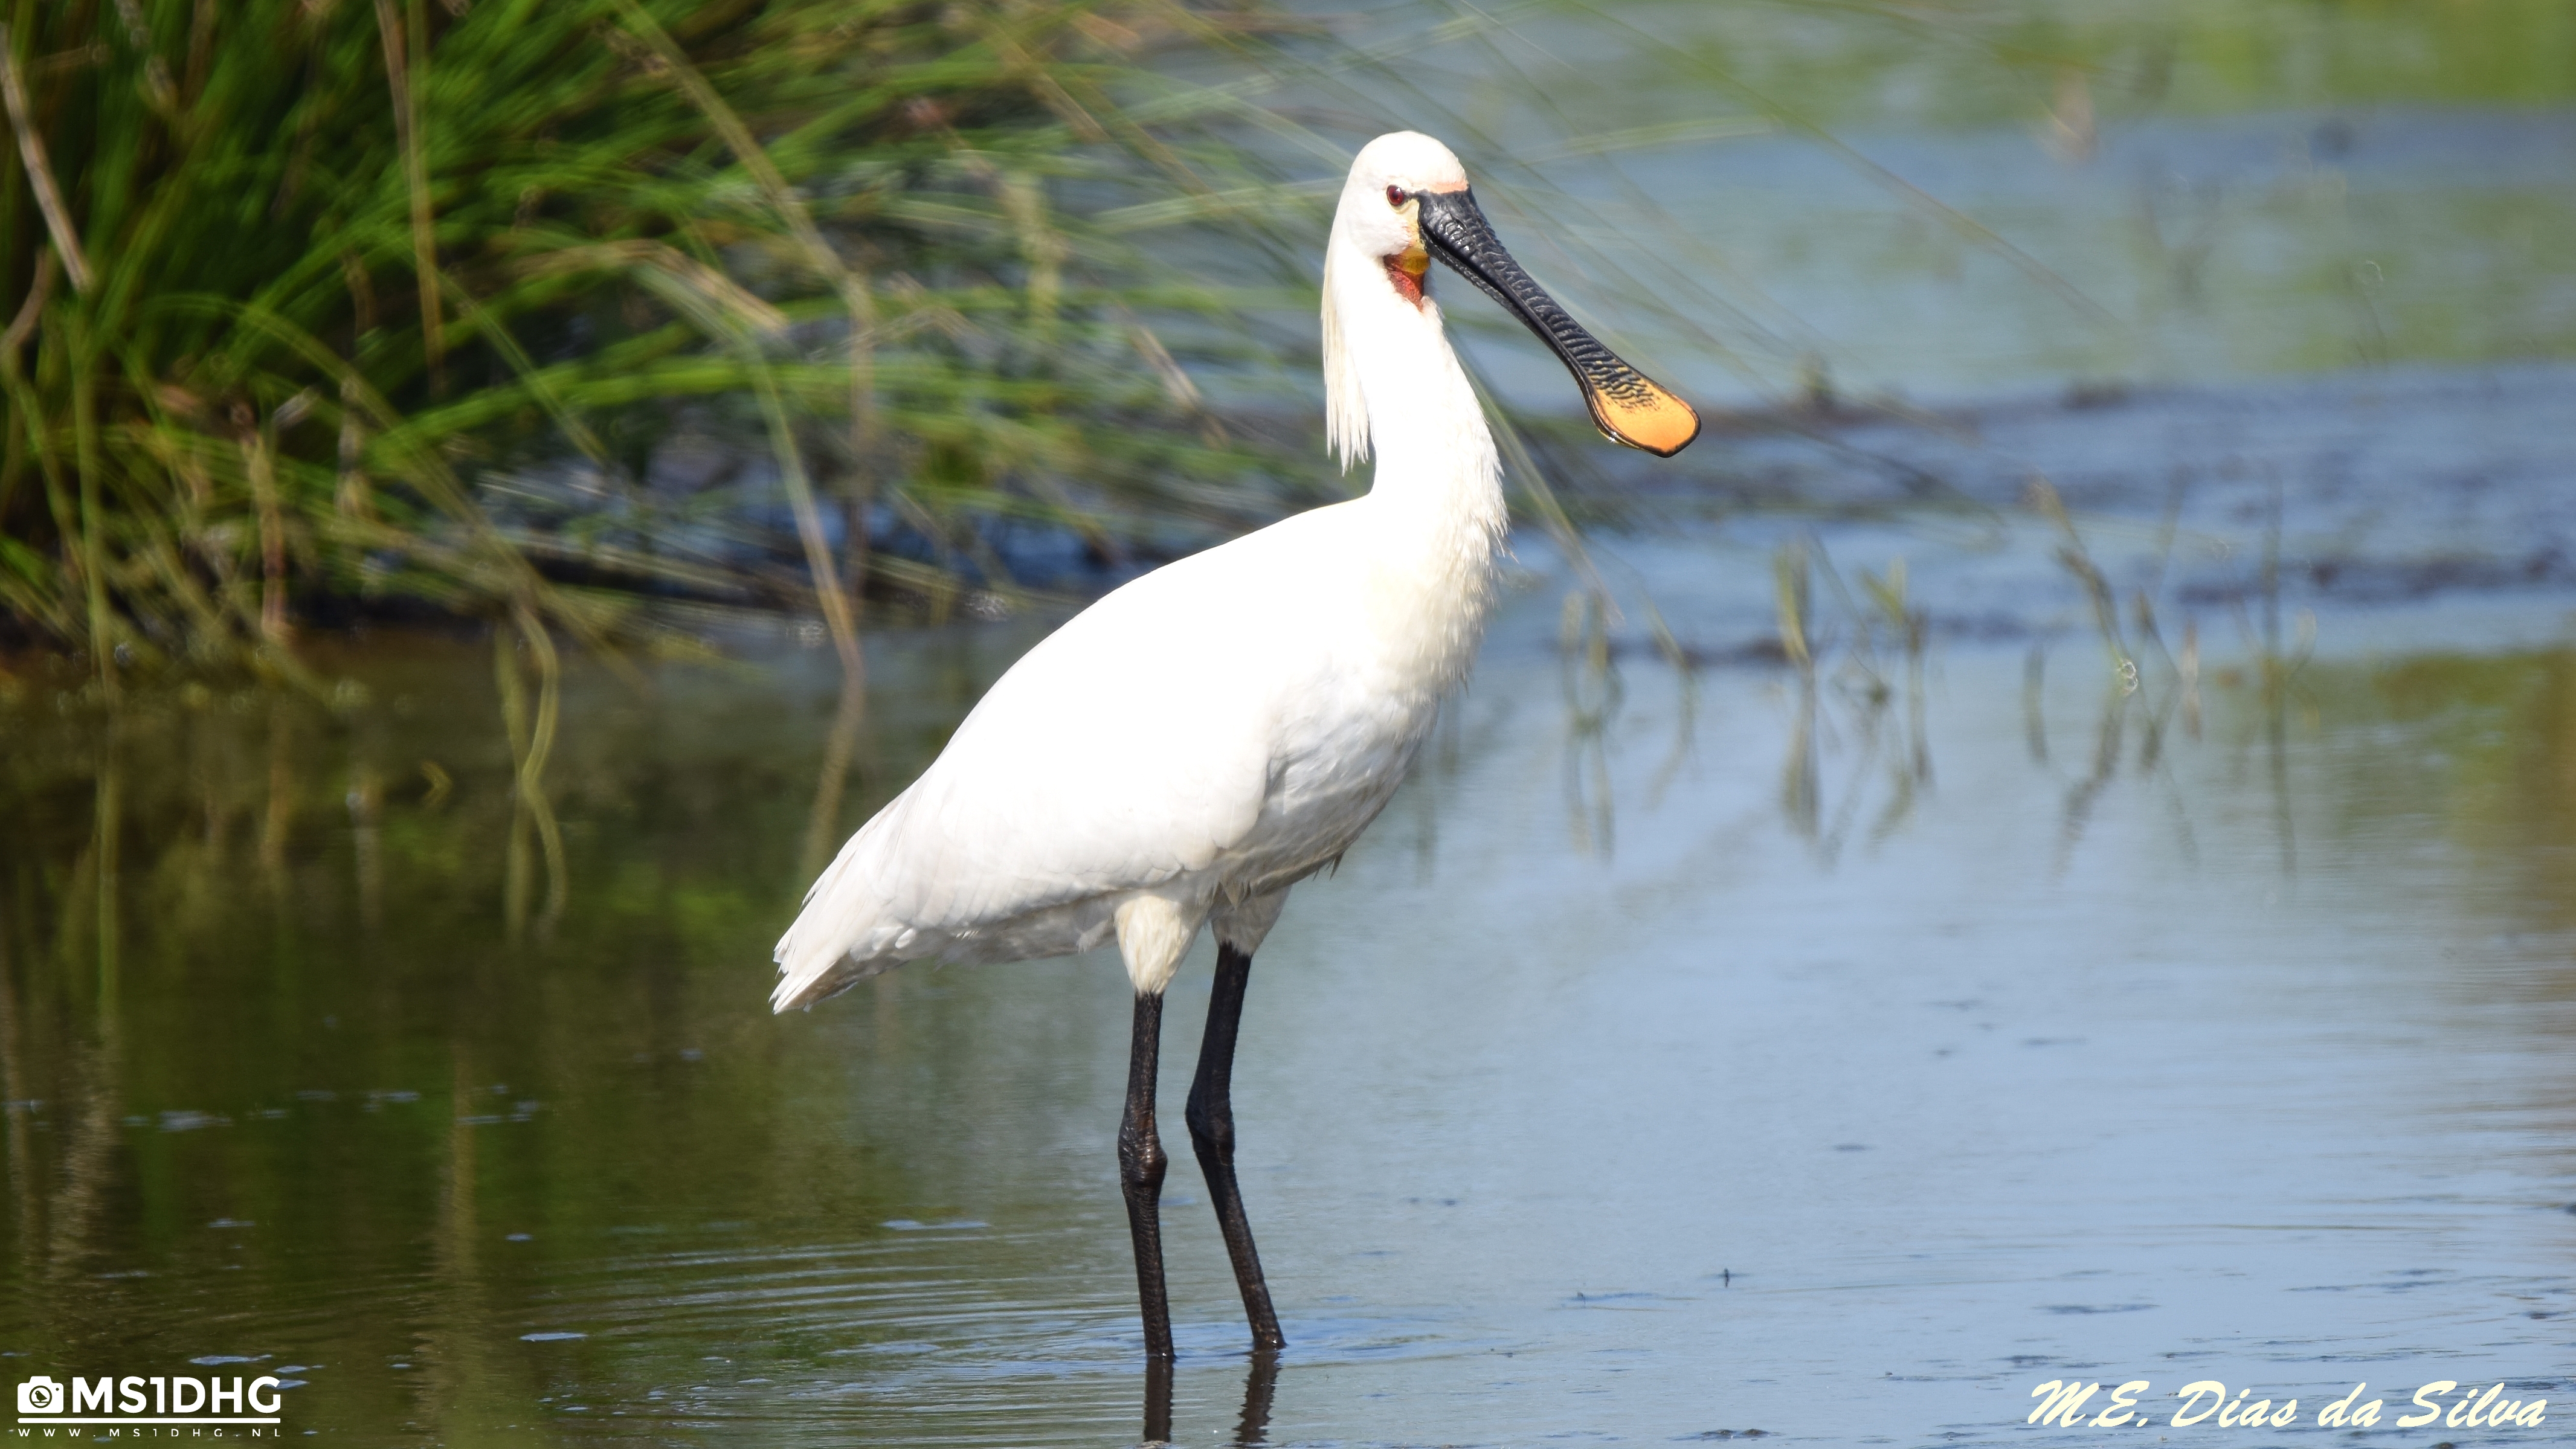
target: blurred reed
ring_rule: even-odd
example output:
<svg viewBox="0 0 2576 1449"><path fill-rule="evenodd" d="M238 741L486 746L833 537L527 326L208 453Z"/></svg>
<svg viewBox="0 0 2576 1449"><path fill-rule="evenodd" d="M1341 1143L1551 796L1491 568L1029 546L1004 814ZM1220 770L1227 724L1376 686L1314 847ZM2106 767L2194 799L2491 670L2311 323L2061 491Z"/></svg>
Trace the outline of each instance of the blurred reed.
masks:
<svg viewBox="0 0 2576 1449"><path fill-rule="evenodd" d="M1190 380L1195 366L1261 371L1243 316L1261 274L1176 268L1147 250L1138 205L1217 197L1267 179L1249 152L1215 135L1240 102L1156 68L1175 49L1237 45L1267 24L1250 13L1157 0L825 4L815 0L126 0L76 7L15 0L0 27L0 70L13 144L0 164L0 377L10 416L0 467L0 609L22 634L84 651L100 682L171 661L294 677L297 626L401 609L503 622L541 666L565 642L687 641L712 615L782 608L822 620L855 683L858 598L871 589L948 602L996 521L1069 526L1100 549L1175 521L1233 528L1272 514L1302 468L1220 418ZM870 551L870 516L895 518L922 546L903 556Z"/></svg>

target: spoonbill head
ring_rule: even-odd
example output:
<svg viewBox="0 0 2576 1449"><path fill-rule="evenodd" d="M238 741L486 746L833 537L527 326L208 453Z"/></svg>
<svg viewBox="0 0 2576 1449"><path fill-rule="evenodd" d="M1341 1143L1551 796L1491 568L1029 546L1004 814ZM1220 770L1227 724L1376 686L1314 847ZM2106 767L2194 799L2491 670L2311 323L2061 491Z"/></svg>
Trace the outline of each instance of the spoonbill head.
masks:
<svg viewBox="0 0 2576 1449"><path fill-rule="evenodd" d="M850 838L778 945L775 1010L802 1008L905 961L993 962L1082 952L1116 937L1134 996L1130 1070L1118 1150L1150 1359L1172 1357L1157 1208L1166 1167L1153 1104L1164 990L1200 930L1219 943L1213 997L1186 1118L1259 1348L1284 1344L1236 1184L1229 1080L1250 963L1296 883L1337 860L1392 797L1447 694L1465 677L1491 607L1493 562L1507 518L1491 433L1430 293L1436 258L1517 315L1567 365L1605 436L1665 456L1697 435L1696 414L1589 334L1511 258L1481 214L1459 160L1435 139L1409 132L1378 137L1356 157L1326 247L1323 323L1328 432L1345 465L1375 456L1371 490L1160 568L1105 596L1036 646L994 684L921 777Z"/></svg>
<svg viewBox="0 0 2576 1449"><path fill-rule="evenodd" d="M1521 319L1573 373L1598 428L1612 440L1667 457L1696 438L1700 422L1691 407L1613 354L1538 285L1501 244L1478 206L1463 167L1445 145L1420 133L1400 132L1379 137L1359 152L1341 195L1327 252L1324 326L1329 430L1333 445L1346 461L1367 456L1365 406L1355 358L1399 355L1406 349L1384 346L1386 332L1404 325L1403 313L1387 306L1372 273L1381 272L1395 298L1436 329L1440 318L1426 282L1434 256Z"/></svg>

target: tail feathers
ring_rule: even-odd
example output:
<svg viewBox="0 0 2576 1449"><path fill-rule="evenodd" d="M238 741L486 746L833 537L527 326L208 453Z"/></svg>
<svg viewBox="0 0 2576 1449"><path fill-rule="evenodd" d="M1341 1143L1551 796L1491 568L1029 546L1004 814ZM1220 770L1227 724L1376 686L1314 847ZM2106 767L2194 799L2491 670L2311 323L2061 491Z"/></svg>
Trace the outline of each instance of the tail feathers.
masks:
<svg viewBox="0 0 2576 1449"><path fill-rule="evenodd" d="M907 960L901 949L918 934L897 925L878 924L855 930L841 914L826 910L828 902L811 903L780 942L774 954L781 977L770 998L775 1013L808 1007Z"/></svg>
<svg viewBox="0 0 2576 1449"><path fill-rule="evenodd" d="M845 991L899 963L892 958L862 962L845 953L822 960L790 966L782 962L782 978L770 997L774 1014L805 1008Z"/></svg>
<svg viewBox="0 0 2576 1449"><path fill-rule="evenodd" d="M896 810L892 806L851 838L808 893L802 909L773 952L782 977L770 997L774 1013L805 1008L901 962L900 950L915 933L886 919L887 905L872 878L870 840Z"/></svg>

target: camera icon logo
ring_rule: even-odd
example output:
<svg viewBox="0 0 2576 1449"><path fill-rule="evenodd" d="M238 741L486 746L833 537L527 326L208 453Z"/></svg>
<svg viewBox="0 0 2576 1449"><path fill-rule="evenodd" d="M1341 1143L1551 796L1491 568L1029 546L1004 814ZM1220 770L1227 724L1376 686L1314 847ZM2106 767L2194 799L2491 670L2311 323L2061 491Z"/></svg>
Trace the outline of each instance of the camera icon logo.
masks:
<svg viewBox="0 0 2576 1449"><path fill-rule="evenodd" d="M17 1389L18 1412L22 1414L51 1414L61 1412L63 1405L63 1386L48 1376L39 1375L22 1382Z"/></svg>

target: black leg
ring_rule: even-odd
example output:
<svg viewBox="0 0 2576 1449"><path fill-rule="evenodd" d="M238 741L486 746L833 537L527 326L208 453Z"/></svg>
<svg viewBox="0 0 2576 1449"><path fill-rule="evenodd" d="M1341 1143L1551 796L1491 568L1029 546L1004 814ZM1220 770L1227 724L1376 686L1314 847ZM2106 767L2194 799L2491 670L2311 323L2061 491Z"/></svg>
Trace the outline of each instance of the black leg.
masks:
<svg viewBox="0 0 2576 1449"><path fill-rule="evenodd" d="M1146 1369L1144 1415L1142 1442L1143 1446L1167 1446L1172 1438L1173 1394L1173 1361L1167 1357L1149 1357Z"/></svg>
<svg viewBox="0 0 2576 1449"><path fill-rule="evenodd" d="M1270 1301L1234 1172L1234 1129L1230 1098L1230 1077L1251 958L1221 941L1206 1031L1186 1112L1187 1125L1215 1208L1243 1298L1256 1350L1276 1350L1286 1343Z"/></svg>
<svg viewBox="0 0 2576 1449"><path fill-rule="evenodd" d="M1158 1202L1168 1163L1155 1128L1155 1094L1162 1002L1160 993L1141 993L1136 996L1126 1111L1117 1140L1121 1179L1133 1240L1148 1360L1170 1361L1174 1356L1159 1234Z"/></svg>

